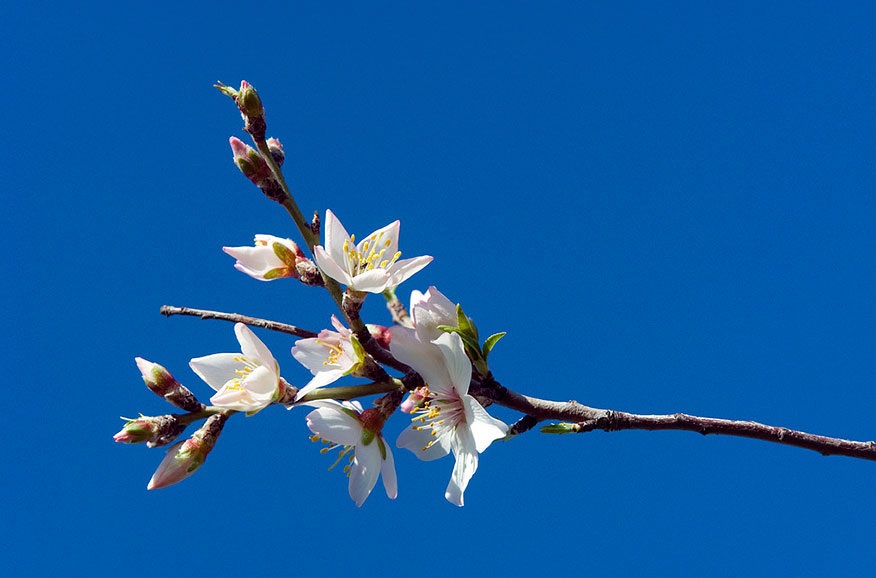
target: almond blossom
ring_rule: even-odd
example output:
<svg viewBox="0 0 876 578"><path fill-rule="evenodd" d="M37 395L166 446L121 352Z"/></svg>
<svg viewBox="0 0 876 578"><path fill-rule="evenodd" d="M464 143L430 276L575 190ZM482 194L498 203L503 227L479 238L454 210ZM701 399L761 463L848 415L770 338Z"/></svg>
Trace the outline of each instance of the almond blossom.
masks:
<svg viewBox="0 0 876 578"><path fill-rule="evenodd" d="M236 259L235 268L255 279L262 281L269 281L288 277L299 278L296 268L297 263L307 259L297 244L291 240L263 234L255 234L253 247L223 247L223 251Z"/></svg>
<svg viewBox="0 0 876 578"><path fill-rule="evenodd" d="M421 375L427 384L416 390L406 408L416 413L411 426L403 431L397 441L397 446L411 451L421 460L429 461L443 457L452 452L456 460L450 480L445 492L445 499L458 506L463 506L465 489L477 469L479 456L492 442L505 436L508 429L507 425L491 416L468 392L472 368L459 335L446 332L431 342L424 342L418 339L415 330L400 327L392 327L391 352L398 360L409 365Z"/></svg>
<svg viewBox="0 0 876 578"><path fill-rule="evenodd" d="M433 286L430 286L425 294L417 290L412 291L410 303L411 315L418 338L422 341L426 342L434 340L445 332L437 328L443 325L450 326L457 326L457 314L456 305Z"/></svg>
<svg viewBox="0 0 876 578"><path fill-rule="evenodd" d="M220 353L192 359L189 364L192 370L217 392L210 400L213 406L247 412L252 415L278 399L283 393L285 387L279 373L279 366L267 346L244 324L236 323L234 329L241 348L241 353Z"/></svg>
<svg viewBox="0 0 876 578"><path fill-rule="evenodd" d="M315 434L310 438L315 442L321 439L329 445L320 451L326 453L340 447L338 461L352 453L349 459L350 463L343 468L349 477L348 493L359 508L364 503L376 484L378 477L382 474L385 491L390 499L395 499L397 495L397 482L393 456L381 433L384 417L374 408L363 411L361 405L355 401L339 402L332 400L322 400L308 403L318 408L306 416L307 427Z"/></svg>
<svg viewBox="0 0 876 578"><path fill-rule="evenodd" d="M301 399L308 392L333 382L342 377L356 372L362 366L364 359L364 351L355 336L333 314L331 323L337 331L333 331L326 329L322 330L316 338L300 339L292 349L292 355L314 375L310 382L299 390L295 397L296 401Z"/></svg>
<svg viewBox="0 0 876 578"><path fill-rule="evenodd" d="M387 289L396 287L432 261L432 256L422 256L409 259L400 260L401 253L398 249L398 240L400 225L398 220L372 233L357 244L354 236L350 236L331 210L326 210L325 234L325 246L317 245L314 249L314 257L320 269L328 276L352 290L360 292L380 293Z"/></svg>

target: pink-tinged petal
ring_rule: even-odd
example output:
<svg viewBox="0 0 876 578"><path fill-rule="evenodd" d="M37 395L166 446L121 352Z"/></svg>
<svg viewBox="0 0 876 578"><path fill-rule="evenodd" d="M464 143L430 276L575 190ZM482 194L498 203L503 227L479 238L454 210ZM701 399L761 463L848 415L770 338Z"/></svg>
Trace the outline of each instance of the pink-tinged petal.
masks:
<svg viewBox="0 0 876 578"><path fill-rule="evenodd" d="M404 327L396 326L390 329L392 337L390 344L390 351L395 358L411 367L419 373L428 384L431 390L442 393L452 389L451 380L443 359L440 348L431 343L423 343L417 339L415 331Z"/></svg>
<svg viewBox="0 0 876 578"><path fill-rule="evenodd" d="M248 397L245 390L224 388L210 398L210 403L215 406L238 411L250 411L264 407L253 403Z"/></svg>
<svg viewBox="0 0 876 578"><path fill-rule="evenodd" d="M423 461L432 461L447 456L451 449L450 444L449 435L443 435L437 438L431 434L431 429L418 430L412 425L401 432L396 442L397 447L411 451L419 459ZM429 444L434 441L431 447Z"/></svg>
<svg viewBox="0 0 876 578"><path fill-rule="evenodd" d="M397 480L393 455L389 446L382 437L374 441L383 443L387 459L381 460L381 476L383 480L383 484L387 495L391 500L397 498Z"/></svg>
<svg viewBox="0 0 876 578"><path fill-rule="evenodd" d="M324 345L320 344L318 338L306 338L296 342L291 351L293 357L315 375L321 370L325 368L324 363L327 359L328 355L328 350Z"/></svg>
<svg viewBox="0 0 876 578"><path fill-rule="evenodd" d="M424 341L430 341L440 336L444 332L436 328L441 325L456 326L457 322L456 305L433 286L430 286L425 295L417 291L412 292L411 299L411 314L414 320L415 328L420 339Z"/></svg>
<svg viewBox="0 0 876 578"><path fill-rule="evenodd" d="M503 422L489 415L488 413L472 396L466 395L462 400L465 407L466 418L472 433L478 453L485 451L493 441L503 438L507 434L508 426Z"/></svg>
<svg viewBox="0 0 876 578"><path fill-rule="evenodd" d="M400 227L400 221L397 220L373 232L358 243L356 248L364 254L368 254L369 251L364 251L365 243L368 242L370 251L372 247L378 253L383 250L385 259L391 259L398 250L398 238ZM373 246L375 242L379 245L375 248Z"/></svg>
<svg viewBox="0 0 876 578"><path fill-rule="evenodd" d="M313 411L306 416L306 422L309 429L315 434L327 440L343 445L354 445L361 442L362 432L362 427L358 420L341 410L339 403L337 408L327 407L321 407Z"/></svg>
<svg viewBox="0 0 876 578"><path fill-rule="evenodd" d="M342 284L349 286L351 278L347 271L337 262L329 254L322 246L314 246L314 257L317 265L322 272L329 277ZM342 265L343 260L339 261Z"/></svg>
<svg viewBox="0 0 876 578"><path fill-rule="evenodd" d="M470 431L464 427L458 427L453 450L456 460L450 480L445 492L445 498L452 503L460 507L464 505L464 492L470 480L478 468L478 454L475 448L475 444Z"/></svg>
<svg viewBox="0 0 876 578"><path fill-rule="evenodd" d="M427 255L398 261L389 268L390 276L390 286L396 287L429 264L434 258Z"/></svg>
<svg viewBox="0 0 876 578"><path fill-rule="evenodd" d="M189 363L190 367L198 376L215 390L219 391L227 382L237 376L235 372L241 365L237 360L240 354L232 353L220 353L191 359Z"/></svg>
<svg viewBox="0 0 876 578"><path fill-rule="evenodd" d="M322 229L325 231L325 247L332 260L339 265L345 263L344 244L350 237L346 230L331 210L326 210L326 219Z"/></svg>
<svg viewBox="0 0 876 578"><path fill-rule="evenodd" d="M354 461L350 472L349 487L349 494L359 508L370 494L376 484L381 468L381 456L375 438L370 444L356 446Z"/></svg>
<svg viewBox="0 0 876 578"><path fill-rule="evenodd" d="M283 262L278 259L272 250L263 246L258 246L254 247L223 247L223 251L237 260L235 268L259 280L265 280L263 275L272 269L286 266Z"/></svg>
<svg viewBox="0 0 876 578"><path fill-rule="evenodd" d="M340 336L345 337L349 337L352 332L347 328L343 324L337 317L337 316L333 314L331 320L332 325L336 330Z"/></svg>
<svg viewBox="0 0 876 578"><path fill-rule="evenodd" d="M472 366L465 352L463 343L461 337L455 333L444 333L433 341L440 350L450 377L450 381L460 396L467 394L471 377Z"/></svg>
<svg viewBox="0 0 876 578"><path fill-rule="evenodd" d="M269 368L273 372L277 371L278 365L271 352L263 342L243 323L235 323L235 333L240 344L243 355L253 361L257 361Z"/></svg>

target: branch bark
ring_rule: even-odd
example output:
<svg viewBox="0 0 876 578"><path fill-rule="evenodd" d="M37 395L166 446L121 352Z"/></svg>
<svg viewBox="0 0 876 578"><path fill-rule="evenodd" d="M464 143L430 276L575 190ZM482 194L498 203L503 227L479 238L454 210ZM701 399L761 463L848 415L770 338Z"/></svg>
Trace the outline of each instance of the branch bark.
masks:
<svg viewBox="0 0 876 578"><path fill-rule="evenodd" d="M202 319L216 319L234 322L239 322L248 325L293 335L304 338L313 338L318 336L318 333L287 324L277 322L233 313L228 313L184 307L180 307L164 305L160 308L160 313L166 316L179 315L184 315L200 317Z"/></svg>
<svg viewBox="0 0 876 578"><path fill-rule="evenodd" d="M658 415L646 415L603 409L592 408L573 401L559 402L540 399L516 393L496 383L492 387L486 386L478 389L477 394L489 397L495 403L525 413L525 417L512 426L511 434L516 435L534 427L539 421L554 420L569 422L568 433L583 433L595 430L610 432L624 430L673 430L697 432L703 435L716 434L756 439L815 451L824 455L838 455L876 461L876 441L855 441L813 434L783 427L772 426L755 422L695 416L681 413Z"/></svg>

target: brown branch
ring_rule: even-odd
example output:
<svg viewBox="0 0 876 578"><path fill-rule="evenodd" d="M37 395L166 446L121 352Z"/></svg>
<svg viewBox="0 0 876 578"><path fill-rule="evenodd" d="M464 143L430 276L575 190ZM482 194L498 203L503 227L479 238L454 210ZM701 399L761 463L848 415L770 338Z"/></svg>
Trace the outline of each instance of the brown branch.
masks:
<svg viewBox="0 0 876 578"><path fill-rule="evenodd" d="M497 404L522 412L527 415L512 426L512 435L528 430L541 420L558 420L569 423L564 432L581 433L597 430L609 431L630 430L645 430L649 431L668 430L691 431L706 435L713 434L752 438L815 451L825 455L839 455L876 461L876 441L861 442L812 434L783 427L770 426L756 422L694 416L680 413L663 415L643 415L588 407L574 401L558 402L529 397L509 390L496 383L491 387L477 388L477 394L489 397Z"/></svg>
<svg viewBox="0 0 876 578"><path fill-rule="evenodd" d="M179 315L197 316L203 319L216 319L234 322L239 322L248 325L293 335L304 338L313 338L318 336L318 333L314 332L291 325L263 319L232 313L228 313L184 307L180 307L164 305L160 308L160 313L166 316Z"/></svg>

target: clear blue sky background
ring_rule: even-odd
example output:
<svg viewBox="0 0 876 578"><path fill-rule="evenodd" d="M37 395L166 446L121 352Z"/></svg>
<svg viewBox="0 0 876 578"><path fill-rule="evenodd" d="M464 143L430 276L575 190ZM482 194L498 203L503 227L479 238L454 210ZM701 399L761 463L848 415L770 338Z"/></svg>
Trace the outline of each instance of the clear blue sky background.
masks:
<svg viewBox="0 0 876 578"><path fill-rule="evenodd" d="M0 553L4 575L315 575L590 575L663 576L871 575L876 528L876 464L751 441L683 433L622 432L550 437L533 432L488 450L459 510L442 498L452 460L424 463L398 450L399 498L391 502L378 489L360 510L346 496L346 480L308 440L303 410L268 409L252 419L232 419L201 472L176 487L149 493L144 487L164 452L113 443L122 415L165 413L168 406L144 388L133 360L138 355L163 364L205 399L210 391L187 368L189 358L237 348L230 323L159 316L162 303L250 313L320 329L333 311L327 295L293 283L260 284L236 272L220 246L248 244L254 232L294 236L290 220L236 172L226 139L244 135L234 105L210 85L251 80L267 102L269 131L286 145L288 176L304 210L333 208L352 232L366 233L399 217L405 255L432 254L436 260L401 290L438 285L487 331L509 332L494 353L494 370L505 385L533 395L643 413L681 412L753 420L853 439L876 439L876 44L868 2L735 2L720 9L698 3L620 4L601 9L578 2L388 3L64 3L33 1L0 8L0 51L4 72L2 181L3 351L7 393L2 434ZM293 383L308 377L290 356L291 338L260 332ZM400 415L386 426L391 437L407 424ZM380 307L371 303L370 321L387 321Z"/></svg>

